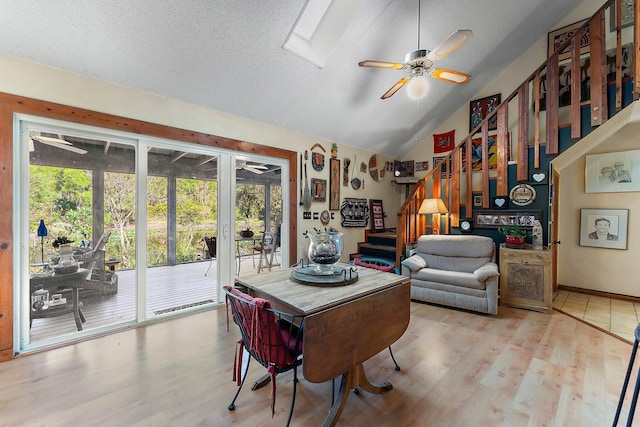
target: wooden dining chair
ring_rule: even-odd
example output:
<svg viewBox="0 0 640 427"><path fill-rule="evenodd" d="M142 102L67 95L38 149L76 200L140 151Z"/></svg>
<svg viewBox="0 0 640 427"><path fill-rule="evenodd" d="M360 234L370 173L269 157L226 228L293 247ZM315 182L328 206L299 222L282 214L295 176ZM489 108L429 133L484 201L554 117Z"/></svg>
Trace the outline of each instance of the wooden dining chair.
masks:
<svg viewBox="0 0 640 427"><path fill-rule="evenodd" d="M226 295L227 310L231 309L233 320L239 327L241 338L237 343L233 374L233 380L237 382L238 388L234 397L228 406L229 410L235 410L235 402L245 382L251 357L266 368L270 376L272 386L271 401L272 418L275 410L276 382L276 375L293 370L293 390L291 404L286 425L290 424L295 403L297 379L297 369L302 363L303 330L304 316L295 315L272 309L269 301L261 298L254 298L230 286L224 286L223 290ZM242 366L243 356L243 351L247 351L250 355L244 367Z"/></svg>

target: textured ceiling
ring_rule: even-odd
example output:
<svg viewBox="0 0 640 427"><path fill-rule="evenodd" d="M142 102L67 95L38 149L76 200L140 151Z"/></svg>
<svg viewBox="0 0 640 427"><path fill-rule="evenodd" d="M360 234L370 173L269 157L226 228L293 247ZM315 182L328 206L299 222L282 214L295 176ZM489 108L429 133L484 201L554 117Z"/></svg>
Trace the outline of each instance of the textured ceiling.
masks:
<svg viewBox="0 0 640 427"><path fill-rule="evenodd" d="M358 62L367 59L402 62L405 54L417 48L417 0L367 0L335 47L324 68L318 68L281 48L304 5L304 0L34 0L0 0L0 53L260 121L374 151L400 157L432 132L441 122L466 103L503 68L558 24L559 20L579 4L581 0L422 0L420 48L433 48L457 29L471 29L475 36L462 47L437 63L439 67L462 71L473 76L468 84L460 86L432 79L428 95L418 103L409 99L403 89L384 102L379 97L403 76L404 71L358 68Z"/></svg>

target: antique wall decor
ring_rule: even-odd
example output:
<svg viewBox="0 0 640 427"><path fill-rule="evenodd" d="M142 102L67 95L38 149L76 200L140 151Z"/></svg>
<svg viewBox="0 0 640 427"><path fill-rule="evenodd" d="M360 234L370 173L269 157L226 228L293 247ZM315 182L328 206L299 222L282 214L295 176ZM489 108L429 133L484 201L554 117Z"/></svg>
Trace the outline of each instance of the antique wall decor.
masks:
<svg viewBox="0 0 640 427"><path fill-rule="evenodd" d="M311 148L312 165L315 171L323 171L325 164L325 157L323 153L326 153L326 151L320 144L316 143ZM318 148L323 152L315 152L312 150Z"/></svg>
<svg viewBox="0 0 640 427"><path fill-rule="evenodd" d="M356 172L358 168L358 164L355 155L354 156L354 162L352 174L351 185L354 190L357 190L361 188L362 182L359 177L359 173L357 177Z"/></svg>
<svg viewBox="0 0 640 427"><path fill-rule="evenodd" d="M343 175L343 186L348 186L349 184L349 169L351 162L352 161L348 158L344 158Z"/></svg>
<svg viewBox="0 0 640 427"><path fill-rule="evenodd" d="M340 160L336 158L330 158L330 169L329 192L329 210L339 210L340 206Z"/></svg>
<svg viewBox="0 0 640 427"><path fill-rule="evenodd" d="M501 94L496 94L490 96L478 99L472 100L469 106L470 110L469 131L471 133L473 129L480 125L485 118L501 104ZM497 129L497 115L495 115L489 122L488 130L493 130Z"/></svg>
<svg viewBox="0 0 640 427"><path fill-rule="evenodd" d="M474 211L473 215L475 228L496 229L505 225L518 225L523 228L531 229L533 227L535 220L541 220L542 216L542 210L531 210L527 211L523 210L484 210L482 211Z"/></svg>
<svg viewBox="0 0 640 427"><path fill-rule="evenodd" d="M613 249L627 249L628 209L581 209L580 215L580 237L579 242L580 246L588 246Z"/></svg>
<svg viewBox="0 0 640 427"><path fill-rule="evenodd" d="M518 206L525 206L531 204L535 200L536 196L536 190L531 186L527 184L519 184L512 188L509 194L510 202Z"/></svg>
<svg viewBox="0 0 640 427"><path fill-rule="evenodd" d="M369 162L369 173L373 180L378 182L383 180L385 176L385 166L384 162L380 161L380 160L376 154L375 154L370 157Z"/></svg>
<svg viewBox="0 0 640 427"><path fill-rule="evenodd" d="M312 193L313 201L324 202L326 201L327 180L323 179L313 178L311 179Z"/></svg>
<svg viewBox="0 0 640 427"><path fill-rule="evenodd" d="M344 198L340 211L342 219L340 224L344 227L364 227L367 225L369 217L369 209L367 199L351 198Z"/></svg>

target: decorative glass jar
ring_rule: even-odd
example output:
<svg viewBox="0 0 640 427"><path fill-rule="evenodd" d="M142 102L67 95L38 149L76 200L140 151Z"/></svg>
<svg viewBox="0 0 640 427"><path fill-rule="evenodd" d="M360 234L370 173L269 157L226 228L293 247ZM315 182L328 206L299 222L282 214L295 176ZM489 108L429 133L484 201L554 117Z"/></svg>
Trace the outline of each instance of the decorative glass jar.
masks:
<svg viewBox="0 0 640 427"><path fill-rule="evenodd" d="M315 274L322 275L330 275L334 273L334 267L340 260L343 249L343 233L334 230L324 231L314 230L314 232L307 232L306 235L311 241L308 251L308 258L315 265L314 270Z"/></svg>

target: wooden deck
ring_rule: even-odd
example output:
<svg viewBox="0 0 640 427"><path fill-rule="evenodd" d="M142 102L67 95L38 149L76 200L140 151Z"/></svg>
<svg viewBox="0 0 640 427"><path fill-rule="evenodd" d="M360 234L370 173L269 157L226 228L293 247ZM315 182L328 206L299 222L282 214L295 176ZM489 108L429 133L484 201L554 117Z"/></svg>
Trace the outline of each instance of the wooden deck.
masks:
<svg viewBox="0 0 640 427"><path fill-rule="evenodd" d="M148 319L160 316L169 316L173 313L196 306L217 303L217 265L215 259L206 277L205 274L209 266L209 259L197 262L170 266L151 267L147 271L147 303L146 314ZM118 277L118 293L114 295L82 299L82 311L87 321L83 325L85 331L101 328L134 321L136 305L135 290L135 270L115 270ZM69 334L78 334L72 312L55 317L33 320L30 332L30 342L35 343L64 336L67 340ZM240 275L255 274L260 255L250 256L243 256L240 265Z"/></svg>

